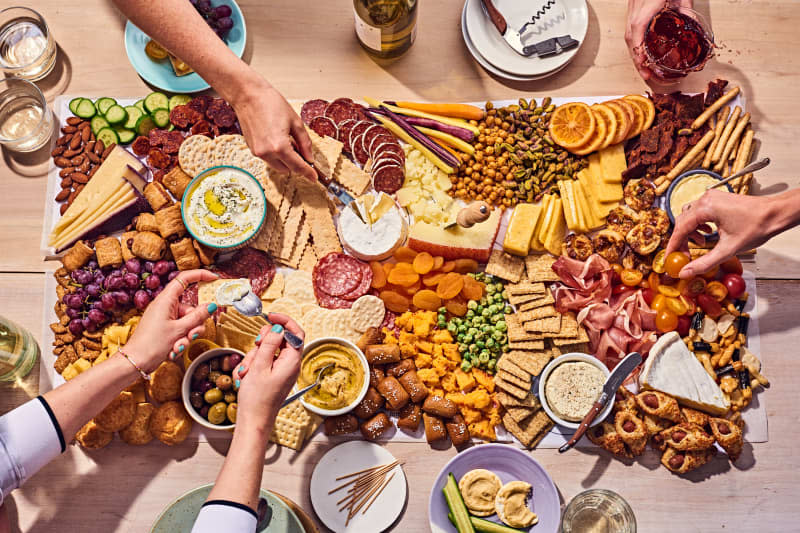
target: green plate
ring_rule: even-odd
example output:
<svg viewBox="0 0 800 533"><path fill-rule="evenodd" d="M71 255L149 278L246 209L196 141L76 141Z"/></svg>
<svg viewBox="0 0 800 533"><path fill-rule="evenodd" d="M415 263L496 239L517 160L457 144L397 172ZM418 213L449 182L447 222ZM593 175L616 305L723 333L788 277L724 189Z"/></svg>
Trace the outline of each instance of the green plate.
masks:
<svg viewBox="0 0 800 533"><path fill-rule="evenodd" d="M159 516L152 527L149 533L190 533L190 532L203 504L211 491L213 484L208 484L189 491L172 502ZM257 528L257 533L305 533L300 521L293 511L280 499L268 491L261 489L259 494L267 500L269 509L264 524Z"/></svg>

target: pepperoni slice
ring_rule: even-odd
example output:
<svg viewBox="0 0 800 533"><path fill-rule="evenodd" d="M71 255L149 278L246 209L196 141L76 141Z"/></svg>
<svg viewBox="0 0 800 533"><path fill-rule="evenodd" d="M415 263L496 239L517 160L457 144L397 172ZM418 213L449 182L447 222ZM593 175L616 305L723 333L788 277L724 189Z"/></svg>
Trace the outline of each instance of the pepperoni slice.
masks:
<svg viewBox="0 0 800 533"><path fill-rule="evenodd" d="M354 138L352 142L352 153L357 162L363 167L369 159L369 155L363 147L363 141L362 143L363 134Z"/></svg>
<svg viewBox="0 0 800 533"><path fill-rule="evenodd" d="M276 271L276 267L267 254L262 251L247 247L239 250L228 260L218 265L218 269L222 277L231 278L241 278L245 277L250 280L252 289L255 294L259 295L269 286L273 279Z"/></svg>
<svg viewBox="0 0 800 533"><path fill-rule="evenodd" d="M191 127L190 133L193 135L201 134L210 137L212 136L211 125L207 120L201 119Z"/></svg>
<svg viewBox="0 0 800 533"><path fill-rule="evenodd" d="M362 276L361 281L357 287L348 293L341 296L343 299L352 301L357 299L366 294L370 291L373 275L370 265L362 262L361 267Z"/></svg>
<svg viewBox="0 0 800 533"><path fill-rule="evenodd" d="M361 135L369 128L374 124L369 121L358 121L352 128L350 131L348 142L352 150L354 148L354 144L355 138Z"/></svg>
<svg viewBox="0 0 800 533"><path fill-rule="evenodd" d="M319 116L312 120L309 126L314 132L321 136L326 136L336 138L338 132L336 124L329 117Z"/></svg>
<svg viewBox="0 0 800 533"><path fill-rule="evenodd" d="M204 115L209 104L212 100L212 97L205 95L200 95L193 98L186 105L190 108Z"/></svg>
<svg viewBox="0 0 800 533"><path fill-rule="evenodd" d="M187 129L193 121L192 118L195 122L203 116L198 112L190 108L186 105L178 105L170 111L169 116L170 123L172 123L176 128L183 129Z"/></svg>
<svg viewBox="0 0 800 533"><path fill-rule="evenodd" d="M137 156L142 157L148 154L151 147L150 143L147 137L143 136L138 136L131 146L132 150Z"/></svg>
<svg viewBox="0 0 800 533"><path fill-rule="evenodd" d="M164 169L170 164L171 160L170 156L165 153L161 150L157 148L152 148L149 152L147 158L148 165L154 168L160 169Z"/></svg>
<svg viewBox="0 0 800 533"><path fill-rule="evenodd" d="M405 153L403 149L400 144L395 141L390 143L386 143L382 145L377 147L373 153L376 159L381 158L389 154L395 155L401 162L405 163Z"/></svg>
<svg viewBox="0 0 800 533"><path fill-rule="evenodd" d="M383 192L390 194L394 193L402 187L405 178L404 169L400 166L386 164L373 173L373 184L376 191Z"/></svg>
<svg viewBox="0 0 800 533"><path fill-rule="evenodd" d="M358 287L362 281L363 273L359 260L342 253L334 252L326 256L315 265L312 276L313 285L329 295L339 297L349 293Z"/></svg>
<svg viewBox="0 0 800 533"><path fill-rule="evenodd" d="M157 147L163 145L167 138L167 131L159 128L153 128L148 134L148 141L152 147Z"/></svg>
<svg viewBox="0 0 800 533"><path fill-rule="evenodd" d="M390 143L394 141L394 136L390 134L385 134L381 133L381 134L371 136L371 139L367 145L365 138L365 147L371 156L375 155L375 149L382 145Z"/></svg>
<svg viewBox="0 0 800 533"><path fill-rule="evenodd" d="M163 151L168 154L177 154L184 139L182 134L178 131L167 132L166 140L163 144Z"/></svg>
<svg viewBox="0 0 800 533"><path fill-rule="evenodd" d="M391 132L382 126L377 124L374 125L374 126L365 132L365 136L363 140L364 145L364 149L368 152L370 152L370 147L373 141L376 137L385 135L388 136L392 136Z"/></svg>
<svg viewBox="0 0 800 533"><path fill-rule="evenodd" d="M300 115L302 120L306 125L310 125L311 121L316 118L324 115L326 109L329 104L328 101L320 99L313 99L315 100L310 100L304 103L301 109Z"/></svg>

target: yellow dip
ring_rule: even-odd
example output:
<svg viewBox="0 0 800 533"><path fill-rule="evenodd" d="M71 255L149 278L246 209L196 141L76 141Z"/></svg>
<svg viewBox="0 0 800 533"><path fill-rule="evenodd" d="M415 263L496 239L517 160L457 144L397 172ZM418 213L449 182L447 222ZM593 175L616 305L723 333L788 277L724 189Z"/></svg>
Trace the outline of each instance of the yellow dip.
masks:
<svg viewBox="0 0 800 533"><path fill-rule="evenodd" d="M678 217L682 212L684 206L689 203L698 200L706 191L708 187L718 182L718 180L710 175L698 173L687 176L677 183L670 195L670 206L673 216Z"/></svg>
<svg viewBox="0 0 800 533"><path fill-rule="evenodd" d="M327 343L316 347L304 355L297 383L299 388L308 386L315 382L320 370L327 365L333 363L333 367L325 371L319 386L307 393L304 398L306 402L322 409L333 410L345 407L353 402L358 396L364 383L365 377L364 369L360 360L356 353L346 346L334 343Z"/></svg>
<svg viewBox="0 0 800 533"><path fill-rule="evenodd" d="M495 502L496 496L502 485L500 479L493 472L483 469L475 469L466 473L459 481L459 489L462 495L465 504L471 513L477 516L488 516L495 513Z"/></svg>
<svg viewBox="0 0 800 533"><path fill-rule="evenodd" d="M513 528L526 528L538 523L538 516L528 507L528 501L532 491L532 487L529 483L521 481L513 481L504 485L497 494L495 502L495 509L498 516L504 523Z"/></svg>

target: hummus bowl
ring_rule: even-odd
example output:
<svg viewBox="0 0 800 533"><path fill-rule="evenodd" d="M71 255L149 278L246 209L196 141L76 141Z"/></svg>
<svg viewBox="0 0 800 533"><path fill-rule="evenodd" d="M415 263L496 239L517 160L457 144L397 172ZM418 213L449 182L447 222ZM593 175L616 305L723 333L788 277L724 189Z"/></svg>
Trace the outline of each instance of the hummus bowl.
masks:
<svg viewBox="0 0 800 533"><path fill-rule="evenodd" d="M312 412L325 417L341 415L350 411L363 400L369 387L369 367L365 355L355 344L342 338L334 337L322 337L307 344L303 351L300 370L295 389L299 390L315 382L319 369L333 362L334 367L326 371L318 387L310 391L300 398L302 405Z"/></svg>
<svg viewBox="0 0 800 533"><path fill-rule="evenodd" d="M231 250L243 247L256 236L264 224L267 212L267 204L264 192L260 184L249 172L237 167L223 165L210 168L197 175L187 186L181 201L181 211L183 222L187 230L194 239L205 246L222 250Z"/></svg>
<svg viewBox="0 0 800 533"><path fill-rule="evenodd" d="M566 363L584 363L596 368L602 376L603 385L611 373L605 365L592 355L574 352L565 354L551 361L545 368L541 374L538 386L538 395L542 406L548 416L557 424L568 428L577 429L581 420L598 398L592 399L582 416L576 421L566 420L558 415L547 396L548 382L556 369ZM612 394L604 408L595 418L589 427L593 427L602 422L610 414L616 396Z"/></svg>

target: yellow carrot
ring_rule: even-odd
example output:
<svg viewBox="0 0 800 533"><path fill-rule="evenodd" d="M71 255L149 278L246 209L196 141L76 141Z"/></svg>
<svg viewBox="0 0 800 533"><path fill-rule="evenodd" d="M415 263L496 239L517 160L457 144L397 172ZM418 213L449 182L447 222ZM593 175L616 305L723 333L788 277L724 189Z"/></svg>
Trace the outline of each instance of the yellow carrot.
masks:
<svg viewBox="0 0 800 533"><path fill-rule="evenodd" d="M458 159L459 162L463 162L462 155L458 151L447 144L444 141L436 139L431 139L434 143Z"/></svg>
<svg viewBox="0 0 800 533"><path fill-rule="evenodd" d="M410 109L448 117L461 118L471 120L481 120L484 116L484 110L478 107L466 104L430 103L422 103L402 101L397 101L396 105L402 108Z"/></svg>
<svg viewBox="0 0 800 533"><path fill-rule="evenodd" d="M448 133L420 126L415 126L416 129L427 136L443 142L456 149L469 154L473 154L475 150L472 145Z"/></svg>
<svg viewBox="0 0 800 533"><path fill-rule="evenodd" d="M452 118L427 113L420 111L395 106L384 103L372 98L364 97L364 100L371 106L377 108L384 107L395 113L434 120L455 126L468 129L477 135L480 133L479 129L466 121L462 119Z"/></svg>
<svg viewBox="0 0 800 533"><path fill-rule="evenodd" d="M390 120L382 116L377 116L373 114L373 117L377 119L381 124L392 132L396 136L415 147L427 158L443 171L448 174L454 173L455 169L449 166L436 155L411 136L399 126Z"/></svg>

